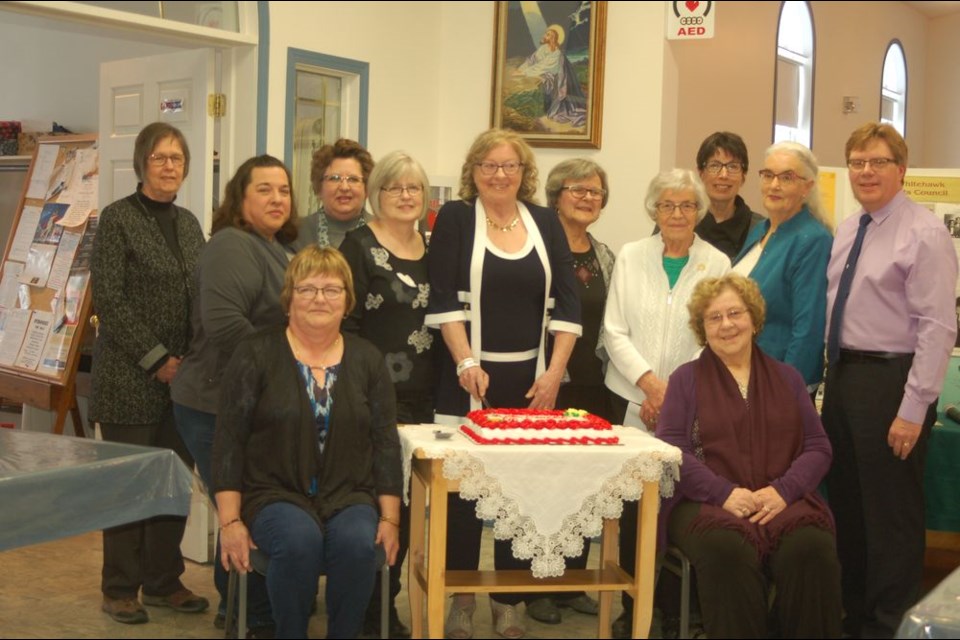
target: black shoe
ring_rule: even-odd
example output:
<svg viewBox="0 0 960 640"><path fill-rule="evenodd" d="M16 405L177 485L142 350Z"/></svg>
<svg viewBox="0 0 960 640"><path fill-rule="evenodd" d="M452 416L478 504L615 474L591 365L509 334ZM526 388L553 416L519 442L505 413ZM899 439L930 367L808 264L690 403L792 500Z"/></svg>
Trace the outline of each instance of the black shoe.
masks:
<svg viewBox="0 0 960 640"><path fill-rule="evenodd" d="M390 615L388 632L391 639L406 640L411 637L411 631L400 619L395 609L391 609ZM370 640L382 638L380 633L381 627L379 614L375 617L366 617L364 623L361 633L360 638Z"/></svg>
<svg viewBox="0 0 960 640"><path fill-rule="evenodd" d="M632 612L623 611L611 625L611 637L614 639L627 639L631 638L633 621L632 618Z"/></svg>
<svg viewBox="0 0 960 640"><path fill-rule="evenodd" d="M561 614L554 601L550 597L545 597L534 600L526 605L526 614L533 619L541 623L554 625L561 623Z"/></svg>

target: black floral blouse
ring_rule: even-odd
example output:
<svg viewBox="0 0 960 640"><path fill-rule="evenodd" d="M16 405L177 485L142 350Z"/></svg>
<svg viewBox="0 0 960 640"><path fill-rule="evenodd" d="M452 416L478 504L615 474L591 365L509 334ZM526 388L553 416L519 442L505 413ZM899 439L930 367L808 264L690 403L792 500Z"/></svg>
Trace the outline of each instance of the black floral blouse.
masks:
<svg viewBox="0 0 960 640"><path fill-rule="evenodd" d="M379 243L370 227L362 227L349 233L340 248L352 270L356 297L356 307L343 323L343 328L372 342L382 352L397 394L399 422L421 421L403 415L405 406L411 403L424 406L414 408L413 415L432 412L434 375L432 346L438 337L424 326L430 288L427 274L426 255L418 260L401 259L391 253Z"/></svg>

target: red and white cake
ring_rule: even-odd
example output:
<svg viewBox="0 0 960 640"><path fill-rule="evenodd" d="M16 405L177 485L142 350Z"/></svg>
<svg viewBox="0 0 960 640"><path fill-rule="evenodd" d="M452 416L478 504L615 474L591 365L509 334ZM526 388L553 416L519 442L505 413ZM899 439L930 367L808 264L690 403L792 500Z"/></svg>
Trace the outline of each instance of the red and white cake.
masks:
<svg viewBox="0 0 960 640"><path fill-rule="evenodd" d="M566 444L612 445L619 443L619 438L613 433L611 424L606 420L582 410L574 409L558 410L510 409L484 409L468 412L467 423L460 427L461 432L478 444Z"/></svg>

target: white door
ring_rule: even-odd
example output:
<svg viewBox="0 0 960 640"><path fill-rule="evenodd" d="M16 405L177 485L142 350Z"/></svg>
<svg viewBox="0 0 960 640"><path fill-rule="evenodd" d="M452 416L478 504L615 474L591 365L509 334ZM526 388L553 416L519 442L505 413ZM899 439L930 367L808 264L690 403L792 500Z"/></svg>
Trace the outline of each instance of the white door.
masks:
<svg viewBox="0 0 960 640"><path fill-rule="evenodd" d="M212 217L214 132L213 118L207 115L207 96L215 91L215 53L209 49L198 49L147 57L101 63L99 127L100 163L99 202L103 206L134 192L137 182L132 163L135 138L143 127L155 121L167 122L181 130L188 141L192 158L189 174L178 195L177 204L193 212L200 221L205 231L209 231Z"/></svg>

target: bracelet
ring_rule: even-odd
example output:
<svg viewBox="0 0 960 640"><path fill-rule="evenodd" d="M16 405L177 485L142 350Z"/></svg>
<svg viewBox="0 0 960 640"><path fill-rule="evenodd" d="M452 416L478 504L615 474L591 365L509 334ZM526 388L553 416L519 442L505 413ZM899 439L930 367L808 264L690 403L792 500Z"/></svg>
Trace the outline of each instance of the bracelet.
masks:
<svg viewBox="0 0 960 640"><path fill-rule="evenodd" d="M242 522L241 518L237 517L222 525L221 524L219 528L221 531L234 524L240 522Z"/></svg>
<svg viewBox="0 0 960 640"><path fill-rule="evenodd" d="M379 519L380 522L386 522L395 526L399 528L400 524L399 519L395 520L385 516L380 516Z"/></svg>
<svg viewBox="0 0 960 640"><path fill-rule="evenodd" d="M471 357L466 357L459 362L456 366L456 373L458 377L467 369L479 366L477 362Z"/></svg>

